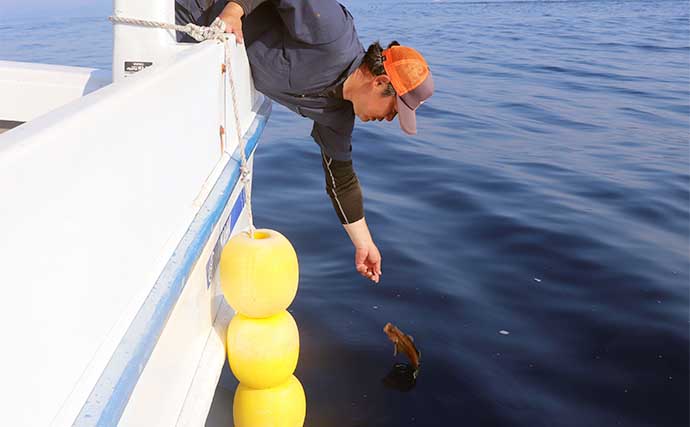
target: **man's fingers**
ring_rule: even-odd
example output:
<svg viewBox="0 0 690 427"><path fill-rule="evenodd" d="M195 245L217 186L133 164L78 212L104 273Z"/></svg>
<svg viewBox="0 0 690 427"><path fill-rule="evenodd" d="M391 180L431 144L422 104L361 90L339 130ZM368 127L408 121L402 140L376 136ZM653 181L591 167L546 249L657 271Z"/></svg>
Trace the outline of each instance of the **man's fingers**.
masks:
<svg viewBox="0 0 690 427"><path fill-rule="evenodd" d="M380 278L379 267L371 264L367 266L367 272L366 274L367 278L368 278L376 283L378 283Z"/></svg>
<svg viewBox="0 0 690 427"><path fill-rule="evenodd" d="M357 270L360 274L362 276L376 283L378 283L380 279L380 275L379 274L363 265L362 266L363 268L357 268Z"/></svg>
<svg viewBox="0 0 690 427"><path fill-rule="evenodd" d="M381 275L381 260L379 257L379 259L373 262L368 263L368 268L374 273L378 275Z"/></svg>
<svg viewBox="0 0 690 427"><path fill-rule="evenodd" d="M355 257L355 262L356 270L364 277L376 283L379 283L381 272L381 258L374 246L373 251L369 248L365 247L356 248Z"/></svg>
<svg viewBox="0 0 690 427"><path fill-rule="evenodd" d="M242 29L229 28L225 30L228 33L234 34L237 43L242 44L243 42L243 34L241 30Z"/></svg>
<svg viewBox="0 0 690 427"><path fill-rule="evenodd" d="M368 258L367 263L368 264L370 269L375 273L379 275L381 274L381 259L380 255L376 254L370 254Z"/></svg>

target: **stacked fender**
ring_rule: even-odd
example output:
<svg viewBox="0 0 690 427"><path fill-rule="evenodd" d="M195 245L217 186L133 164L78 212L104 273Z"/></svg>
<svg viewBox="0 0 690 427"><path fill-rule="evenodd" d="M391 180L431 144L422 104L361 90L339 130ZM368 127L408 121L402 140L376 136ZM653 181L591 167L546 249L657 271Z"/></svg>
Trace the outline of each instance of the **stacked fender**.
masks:
<svg viewBox="0 0 690 427"><path fill-rule="evenodd" d="M247 232L239 233L228 241L221 254L220 267L221 286L226 300L236 313L228 326L227 335L227 351L230 368L240 383L235 393L233 405L233 418L236 427L303 427L306 410L306 400L303 388L294 375L299 355L299 334L295 320L286 309L292 302L296 294L298 283L298 263L296 254L290 242L279 232L267 229L257 229L251 237Z"/></svg>

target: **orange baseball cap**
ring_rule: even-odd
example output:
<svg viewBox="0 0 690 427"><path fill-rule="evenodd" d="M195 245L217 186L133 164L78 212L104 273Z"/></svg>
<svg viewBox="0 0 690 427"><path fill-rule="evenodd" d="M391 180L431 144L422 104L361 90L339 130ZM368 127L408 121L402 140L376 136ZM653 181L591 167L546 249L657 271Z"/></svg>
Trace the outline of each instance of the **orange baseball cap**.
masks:
<svg viewBox="0 0 690 427"><path fill-rule="evenodd" d="M408 134L412 135L416 134L416 115L415 110L433 94L434 86L429 66L420 53L412 48L398 45L390 47L383 51L383 65L397 94L397 109L401 128Z"/></svg>

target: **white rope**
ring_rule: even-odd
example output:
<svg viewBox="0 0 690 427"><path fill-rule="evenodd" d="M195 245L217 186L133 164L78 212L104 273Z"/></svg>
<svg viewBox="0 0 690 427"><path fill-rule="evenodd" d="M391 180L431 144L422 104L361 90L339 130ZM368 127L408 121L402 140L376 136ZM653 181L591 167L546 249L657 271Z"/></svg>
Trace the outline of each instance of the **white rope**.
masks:
<svg viewBox="0 0 690 427"><path fill-rule="evenodd" d="M217 17L209 27L199 26L191 23L184 25L177 25L163 22L144 20L133 18L114 16L110 16L109 20L114 23L119 23L152 28L160 28L178 31L189 35L197 41L217 39L225 42L225 23Z"/></svg>
<svg viewBox="0 0 690 427"><path fill-rule="evenodd" d="M234 81L231 58L232 50L227 42L226 27L225 22L218 18L215 19L209 27L199 26L191 23L184 25L177 25L168 23L131 18L114 16L110 16L109 20L114 23L119 23L154 28L159 28L178 31L189 35L197 41L212 40L218 40L224 44L224 60L229 76L230 85L238 142L241 154L241 174L240 179L244 186L245 198L245 203L247 208L249 220L249 232L250 238L253 238L254 229L251 202L251 183L250 172L247 162L245 150L245 143L241 133L241 128L238 105ZM226 98L224 95L224 103Z"/></svg>

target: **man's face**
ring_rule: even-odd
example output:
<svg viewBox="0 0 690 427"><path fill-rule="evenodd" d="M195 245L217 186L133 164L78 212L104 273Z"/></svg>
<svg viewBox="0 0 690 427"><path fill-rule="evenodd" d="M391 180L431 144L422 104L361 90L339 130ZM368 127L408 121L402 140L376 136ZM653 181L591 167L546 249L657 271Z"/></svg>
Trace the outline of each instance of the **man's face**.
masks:
<svg viewBox="0 0 690 427"><path fill-rule="evenodd" d="M370 82L358 96L353 99L353 106L355 114L364 122L375 120L379 121L384 120L391 121L397 113L396 107L396 96L384 96L383 93L387 86L389 81L387 76L378 76Z"/></svg>

